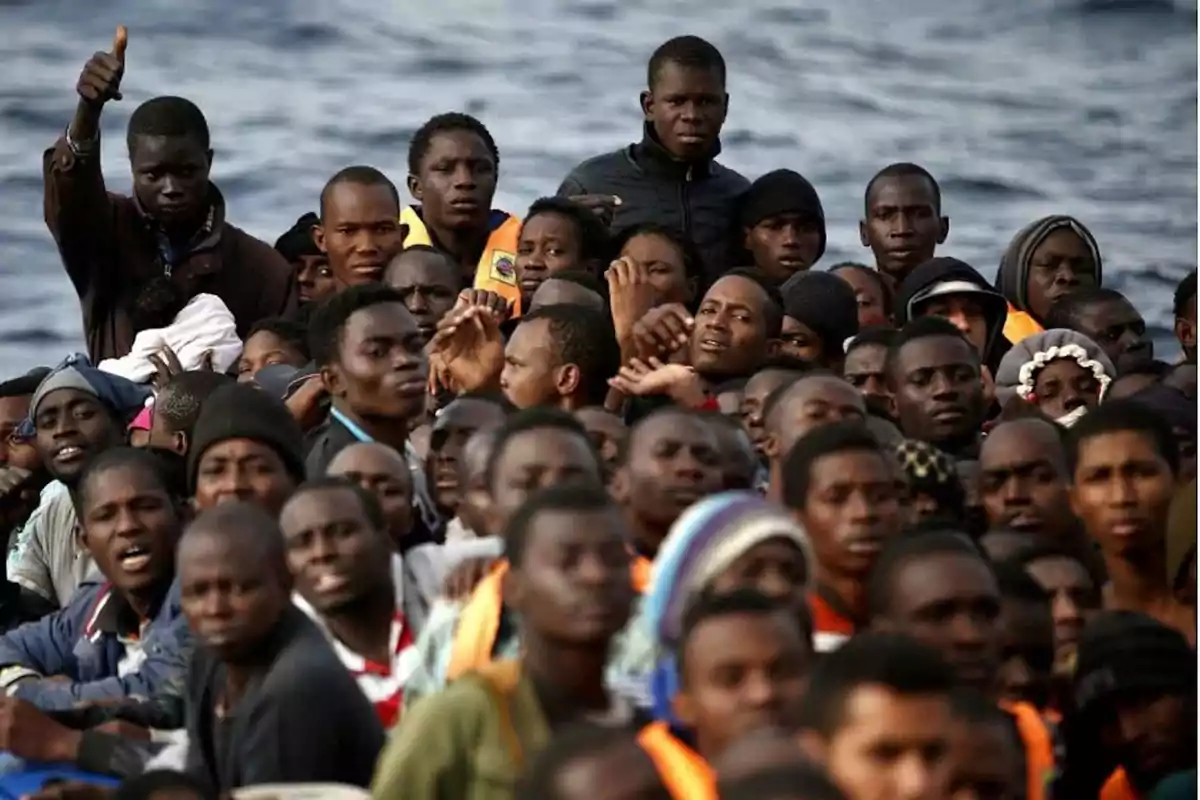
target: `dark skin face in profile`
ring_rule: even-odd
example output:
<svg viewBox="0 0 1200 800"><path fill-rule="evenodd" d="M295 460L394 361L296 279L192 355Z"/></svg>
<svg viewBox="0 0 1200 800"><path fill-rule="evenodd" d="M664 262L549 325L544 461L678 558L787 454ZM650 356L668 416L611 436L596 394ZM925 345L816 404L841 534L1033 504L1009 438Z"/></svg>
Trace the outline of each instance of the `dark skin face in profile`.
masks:
<svg viewBox="0 0 1200 800"><path fill-rule="evenodd" d="M673 157L681 161L696 161L707 157L715 147L728 111L729 98L725 90L725 81L718 70L685 66L667 61L658 69L650 89L641 94L641 105L646 123L650 123L658 140Z"/></svg>
<svg viewBox="0 0 1200 800"><path fill-rule="evenodd" d="M134 194L142 208L165 229L173 239L190 237L205 222L209 197L209 174L214 153L193 136L156 136L142 135L134 138L130 156Z"/></svg>
<svg viewBox="0 0 1200 800"><path fill-rule="evenodd" d="M878 270L897 284L917 266L933 257L937 246L944 242L949 232L949 218L941 216L933 186L921 175L906 175L882 178L876 181L866 199L866 218L860 222L860 240L863 246L872 248Z"/></svg>

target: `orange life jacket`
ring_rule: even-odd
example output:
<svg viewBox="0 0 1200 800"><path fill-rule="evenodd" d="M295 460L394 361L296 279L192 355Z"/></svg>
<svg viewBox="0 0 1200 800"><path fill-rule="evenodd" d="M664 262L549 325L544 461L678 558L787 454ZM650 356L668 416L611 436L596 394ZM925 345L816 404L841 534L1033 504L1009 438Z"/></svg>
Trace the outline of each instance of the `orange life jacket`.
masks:
<svg viewBox="0 0 1200 800"><path fill-rule="evenodd" d="M1003 702L999 705L1015 719L1019 734L1024 744L1026 753L1027 800L1045 800L1047 786L1053 775L1055 766L1054 753L1054 745L1050 731L1041 713L1032 704L1021 702Z"/></svg>
<svg viewBox="0 0 1200 800"><path fill-rule="evenodd" d="M521 315L520 294L515 271L515 262L521 225L521 220L503 211L493 210L490 215L491 231L477 266L473 288L495 292L512 303L514 317ZM409 227L404 243L405 248L418 245L433 246L432 239L426 226L415 208L407 205L401 212L400 223Z"/></svg>
<svg viewBox="0 0 1200 800"><path fill-rule="evenodd" d="M664 722L657 722L644 727L638 737L638 742L653 760L666 788L674 800L717 800L715 773L704 759L673 736Z"/></svg>
<svg viewBox="0 0 1200 800"><path fill-rule="evenodd" d="M631 580L634 590L639 594L644 594L649 583L652 562L648 559L642 556L635 556L631 565Z"/></svg>
<svg viewBox="0 0 1200 800"><path fill-rule="evenodd" d="M451 655L446 676L447 683L469 671L479 669L491 662L499 629L503 605L503 579L509 568L506 559L495 564L489 574L476 585L460 615L453 641ZM648 580L651 562L638 556L631 565L631 581L636 591L642 592Z"/></svg>
<svg viewBox="0 0 1200 800"><path fill-rule="evenodd" d="M1027 337L1042 332L1043 328L1032 316L1025 312L1017 310L1009 303L1006 321L1003 331L1005 338L1012 344L1016 344Z"/></svg>
<svg viewBox="0 0 1200 800"><path fill-rule="evenodd" d="M500 624L503 601L502 589L503 579L508 570L508 561L502 560L495 564L489 573L474 589L460 615L453 642L446 678L448 682L471 670L478 669L490 663Z"/></svg>
<svg viewBox="0 0 1200 800"><path fill-rule="evenodd" d="M1109 778L1101 789L1100 800L1138 800L1138 794L1130 783L1126 774L1122 768L1118 768Z"/></svg>

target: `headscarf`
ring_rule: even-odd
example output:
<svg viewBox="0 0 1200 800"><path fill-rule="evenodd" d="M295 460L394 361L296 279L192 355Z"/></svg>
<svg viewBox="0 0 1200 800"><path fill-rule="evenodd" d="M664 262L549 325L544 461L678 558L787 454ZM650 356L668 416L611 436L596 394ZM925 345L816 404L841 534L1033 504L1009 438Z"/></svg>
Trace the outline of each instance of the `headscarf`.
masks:
<svg viewBox="0 0 1200 800"><path fill-rule="evenodd" d="M1027 400L1032 396L1037 373L1052 361L1065 358L1073 360L1085 369L1091 370L1100 384L1100 396L1102 400L1116 374L1114 366L1101 347L1085 335L1065 329L1053 329L1027 337L1013 346L1001 361L995 377L997 398L1002 406L1015 396ZM1085 412L1081 409L1056 422L1065 425L1073 424Z"/></svg>
<svg viewBox="0 0 1200 800"><path fill-rule="evenodd" d="M102 371L93 366L86 355L78 353L69 356L49 372L36 389L31 399L29 415L19 428L18 435L28 438L36 434L36 416L40 403L52 392L63 389L73 389L92 396L109 408L120 420L123 426L141 411L152 392L148 387L133 382L123 377Z"/></svg>
<svg viewBox="0 0 1200 800"><path fill-rule="evenodd" d="M1096 266L1095 277L1096 285L1101 285L1102 265L1099 247L1093 235L1083 224L1073 217L1062 215L1053 215L1036 220L1023 228L1016 234L1008 246L1000 263L994 287L1018 310L1029 312L1027 295L1028 277L1032 255L1039 245L1051 234L1061 229L1070 229L1082 239L1090 251Z"/></svg>
<svg viewBox="0 0 1200 800"><path fill-rule="evenodd" d="M805 530L783 509L751 492L730 491L711 496L693 505L676 520L662 544L652 565L649 583L636 619L630 627L649 639L653 653L653 673L650 677L650 701L657 719L669 719L671 700L677 692L678 682L674 654L680 636L684 611L706 587L749 550L767 540L781 538L793 542L802 552L810 581L816 564L814 552Z"/></svg>

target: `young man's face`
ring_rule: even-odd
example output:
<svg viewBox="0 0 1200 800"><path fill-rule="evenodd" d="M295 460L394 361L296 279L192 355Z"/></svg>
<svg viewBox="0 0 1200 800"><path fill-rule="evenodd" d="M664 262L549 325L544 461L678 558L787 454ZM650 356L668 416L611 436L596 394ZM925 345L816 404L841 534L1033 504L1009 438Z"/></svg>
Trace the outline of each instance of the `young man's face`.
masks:
<svg viewBox="0 0 1200 800"><path fill-rule="evenodd" d="M1114 298L1092 303L1079 310L1075 319L1076 330L1092 339L1103 349L1120 374L1153 360L1153 343L1147 335L1145 321L1139 312L1125 298Z"/></svg>
<svg viewBox="0 0 1200 800"><path fill-rule="evenodd" d="M110 410L93 395L76 389L60 389L48 393L40 400L34 420L36 425L35 445L40 459L52 476L70 486L78 479L87 462L107 449L123 443L124 434Z"/></svg>
<svg viewBox="0 0 1200 800"><path fill-rule="evenodd" d="M662 413L645 421L632 432L626 464L618 470L613 492L637 517L660 526L664 531L693 503L721 490L723 482L718 439L705 420L688 415Z"/></svg>
<svg viewBox="0 0 1200 800"><path fill-rule="evenodd" d="M803 694L814 659L813 647L801 636L797 621L780 612L773 614L732 614L707 620L694 629L685 647L681 676L682 688L674 703L675 712L684 724L697 731L704 755L711 760L740 735L766 727L792 728L796 723L797 706Z"/></svg>
<svg viewBox="0 0 1200 800"><path fill-rule="evenodd" d="M860 238L862 245L872 249L878 269L898 284L917 266L933 258L937 246L945 241L948 232L949 220L941 216L933 186L924 176L912 175L883 178L876 182L867 198L866 218L860 224Z"/></svg>
<svg viewBox="0 0 1200 800"><path fill-rule="evenodd" d="M1149 435L1135 431L1119 431L1093 436L1080 443L1071 493L1071 506L1089 534L1108 556L1127 557L1140 553L1149 553L1162 547L1166 528L1166 521L1175 488L1174 476L1167 462L1159 453Z"/></svg>
<svg viewBox="0 0 1200 800"><path fill-rule="evenodd" d="M937 649L956 670L961 683L986 691L995 679L1001 655L1001 638L999 624L1001 601L995 577L983 557L947 552L911 558L896 569L892 577L887 611L880 620L881 628L910 635Z"/></svg>
<svg viewBox="0 0 1200 800"><path fill-rule="evenodd" d="M832 575L865 578L885 544L900 533L902 526L901 509L893 470L882 453L871 451L849 451L822 456L811 465L806 507L795 512L809 534L819 563L825 572Z"/></svg>
<svg viewBox="0 0 1200 800"><path fill-rule="evenodd" d="M403 298L404 304L416 321L423 340L426 344L432 338L438 323L455 305L461 285L456 265L451 262L443 254L425 251L409 250L395 257L388 266L385 277L386 284L397 290Z"/></svg>
<svg viewBox="0 0 1200 800"><path fill-rule="evenodd" d="M510 572L505 585L505 598L522 617L523 624L541 639L581 647L605 646L626 625L634 595L631 581L627 526L616 507L584 511L548 510L539 513L529 524L522 562Z"/></svg>
<svg viewBox="0 0 1200 800"><path fill-rule="evenodd" d="M1062 556L1048 556L1028 563L1026 569L1051 598L1051 612L1054 625L1057 669L1067 668L1072 664L1080 634L1084 626L1101 608L1102 603L1099 589L1084 565L1075 559Z"/></svg>
<svg viewBox="0 0 1200 800"><path fill-rule="evenodd" d="M392 187L382 184L363 184L346 181L330 186L322 199L322 221L315 229L314 241L325 254L336 281L343 287L370 283L380 280L388 264L402 249L405 232L398 220L400 208Z"/></svg>
<svg viewBox="0 0 1200 800"><path fill-rule="evenodd" d="M991 527L1009 529L1037 536L1065 540L1077 531L1077 524L1069 509L1068 498L1069 477L1066 472L1065 456L1059 435L1050 423L1034 420L1023 420L998 425L985 441L980 453L979 493Z"/></svg>
<svg viewBox="0 0 1200 800"><path fill-rule="evenodd" d="M675 158L686 161L695 161L708 156L714 149L728 111L728 98L723 77L717 69L687 66L672 62L665 62L653 77L649 91L643 92L641 102L645 120L651 124L658 140Z"/></svg>
<svg viewBox="0 0 1200 800"><path fill-rule="evenodd" d="M941 695L900 695L882 686L864 685L854 690L846 700L842 713L842 722L830 739L819 745L828 774L847 796L856 800L921 800L944 797L951 770L949 753L952 732L949 700Z"/></svg>
<svg viewBox="0 0 1200 800"><path fill-rule="evenodd" d="M304 491L287 502L279 518L287 552L288 566L300 595L322 615L335 613L354 605L362 596L390 583L390 548L386 532L375 529L368 519L360 498L349 487Z"/></svg>
<svg viewBox="0 0 1200 800"><path fill-rule="evenodd" d="M322 370L322 376L333 397L345 403L352 412L363 417L396 420L410 420L425 412L429 363L423 349L423 340L415 319L402 303L383 303L358 310L347 319L343 329L337 359Z"/></svg>
<svg viewBox="0 0 1200 800"><path fill-rule="evenodd" d="M535 319L523 322L517 326L505 347L505 363L500 378L500 386L506 397L517 407L522 409L540 405L558 405L570 379L569 375L564 374L565 367L556 353L549 320ZM577 367L571 366L578 373Z"/></svg>
<svg viewBox="0 0 1200 800"><path fill-rule="evenodd" d="M227 439L219 442L205 449L198 461L196 471L196 483L192 504L198 510L206 510L228 502L245 501L257 504L273 514L278 513L296 485L283 460L274 449L258 441L249 439Z"/></svg>
<svg viewBox="0 0 1200 800"><path fill-rule="evenodd" d="M894 393L900 425L905 435L935 444L966 439L980 430L984 412L984 400L978 356L966 341L953 336L930 336L908 342L899 350L889 376Z"/></svg>
<svg viewBox="0 0 1200 800"><path fill-rule="evenodd" d="M589 441L577 433L555 428L536 428L516 434L504 442L496 463L490 494L490 517L492 529L487 533L498 534L511 516L529 495L542 488L567 482L589 482L598 486L604 486L602 469Z"/></svg>
<svg viewBox="0 0 1200 800"><path fill-rule="evenodd" d="M769 355L767 305L770 301L763 289L752 280L739 276L726 276L715 283L705 295L695 315L695 325L691 340L691 364L702 374L725 375L745 375L754 370Z"/></svg>

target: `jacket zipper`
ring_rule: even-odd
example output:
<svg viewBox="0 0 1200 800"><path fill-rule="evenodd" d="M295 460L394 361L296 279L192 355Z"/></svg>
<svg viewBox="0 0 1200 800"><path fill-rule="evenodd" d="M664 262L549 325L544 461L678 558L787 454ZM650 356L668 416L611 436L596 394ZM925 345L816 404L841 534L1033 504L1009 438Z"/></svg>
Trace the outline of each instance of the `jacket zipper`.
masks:
<svg viewBox="0 0 1200 800"><path fill-rule="evenodd" d="M691 217L689 203L689 187L693 177L693 166L689 165L686 172L684 181L680 186L680 201L682 209L683 232L688 239L692 241L692 230Z"/></svg>

